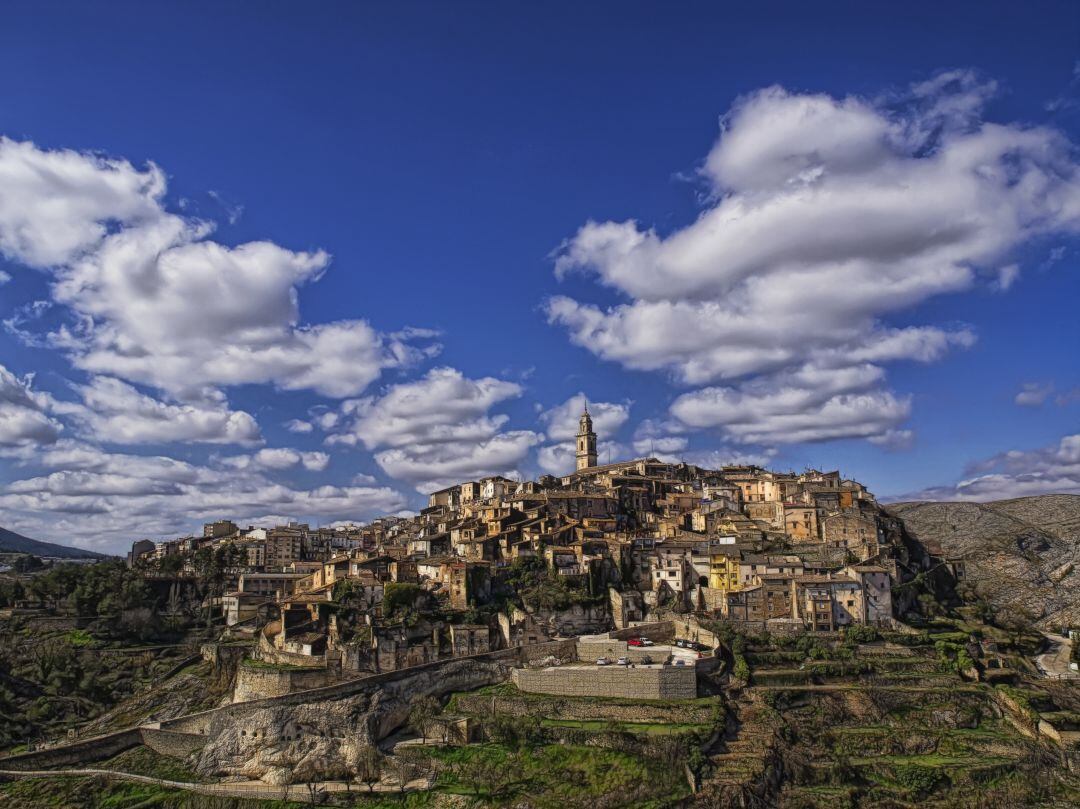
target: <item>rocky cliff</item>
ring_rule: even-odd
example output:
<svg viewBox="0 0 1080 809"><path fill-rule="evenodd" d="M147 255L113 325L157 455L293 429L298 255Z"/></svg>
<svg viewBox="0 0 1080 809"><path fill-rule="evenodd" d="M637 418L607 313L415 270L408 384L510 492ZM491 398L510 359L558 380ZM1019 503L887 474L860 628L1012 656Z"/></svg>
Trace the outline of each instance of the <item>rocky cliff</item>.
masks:
<svg viewBox="0 0 1080 809"><path fill-rule="evenodd" d="M1043 629L1065 623L1080 625L1080 495L1046 495L985 503L951 502L907 502L891 504L886 508L890 513L903 520L908 532L925 544L940 545L944 557L964 560L966 573L964 582L996 609L1027 615Z"/></svg>
<svg viewBox="0 0 1080 809"><path fill-rule="evenodd" d="M214 719L207 735L208 743L193 755L194 768L201 774L218 777L241 776L276 784L332 779L347 776L351 758L359 748L374 744L407 722L410 706L417 697L425 695L440 697L455 691L467 691L505 681L509 675L509 663L472 660L460 660L393 681L374 683L371 688L343 699L288 705L277 705L256 709L239 717L223 715Z"/></svg>

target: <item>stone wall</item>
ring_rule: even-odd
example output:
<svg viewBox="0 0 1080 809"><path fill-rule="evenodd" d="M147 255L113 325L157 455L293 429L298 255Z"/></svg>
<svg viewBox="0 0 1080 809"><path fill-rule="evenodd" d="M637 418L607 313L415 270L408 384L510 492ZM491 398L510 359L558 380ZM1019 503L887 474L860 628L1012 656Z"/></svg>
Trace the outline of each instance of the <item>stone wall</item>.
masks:
<svg viewBox="0 0 1080 809"><path fill-rule="evenodd" d="M534 620L546 631L549 636L558 635L564 636L579 635L606 631L613 625L608 603L592 606L575 605L565 610L544 610L528 611Z"/></svg>
<svg viewBox="0 0 1080 809"><path fill-rule="evenodd" d="M534 693L514 695L460 694L455 697L455 709L463 713L479 717L504 714L515 716L542 716L572 720L609 720L613 721L704 724L716 721L716 712L724 710L720 701L710 704L701 701L661 705L645 702L632 702L600 701L560 696L542 696Z"/></svg>
<svg viewBox="0 0 1080 809"><path fill-rule="evenodd" d="M661 663L669 657L670 653L668 649L658 650L654 647L629 647L626 641L608 638L593 637L579 639L577 647L578 660L587 663L592 663L600 657L606 657L613 661L624 656L632 663L639 663L650 662Z"/></svg>
<svg viewBox="0 0 1080 809"><path fill-rule="evenodd" d="M13 770L31 770L73 766L82 763L106 759L140 744L142 740L140 731L136 728L130 728L109 734L85 739L74 743L8 757L0 758L0 769Z"/></svg>
<svg viewBox="0 0 1080 809"><path fill-rule="evenodd" d="M664 666L647 668L566 666L541 669L513 669L511 679L519 689L528 692L585 697L611 697L637 699L688 699L697 697L697 675L694 667Z"/></svg>
<svg viewBox="0 0 1080 809"><path fill-rule="evenodd" d="M148 727L141 728L142 743L161 755L179 758L185 758L195 750L201 748L206 742L205 737Z"/></svg>
<svg viewBox="0 0 1080 809"><path fill-rule="evenodd" d="M680 638L688 639L706 645L712 650L721 645L720 638L710 631L701 626L694 616L677 617L671 621L675 635Z"/></svg>
<svg viewBox="0 0 1080 809"><path fill-rule="evenodd" d="M674 629L672 621L658 621L660 622L641 623L622 629L615 630L609 633L611 638L622 640L639 637L647 638L657 643L665 643L674 638Z"/></svg>
<svg viewBox="0 0 1080 809"><path fill-rule="evenodd" d="M267 668L241 664L238 668L233 696L233 703L239 703L271 697L276 697L300 691L324 687L330 678L326 669L295 669Z"/></svg>

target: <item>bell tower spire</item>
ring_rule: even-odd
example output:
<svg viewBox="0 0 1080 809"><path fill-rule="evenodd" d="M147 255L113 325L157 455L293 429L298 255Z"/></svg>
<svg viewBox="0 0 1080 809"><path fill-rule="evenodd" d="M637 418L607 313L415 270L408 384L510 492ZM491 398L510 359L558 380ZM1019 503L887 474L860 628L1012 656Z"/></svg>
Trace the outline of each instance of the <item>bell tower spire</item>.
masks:
<svg viewBox="0 0 1080 809"><path fill-rule="evenodd" d="M576 440L576 470L580 470L597 466L597 437L593 429L592 420L588 410L586 400L583 412L579 421L579 430Z"/></svg>

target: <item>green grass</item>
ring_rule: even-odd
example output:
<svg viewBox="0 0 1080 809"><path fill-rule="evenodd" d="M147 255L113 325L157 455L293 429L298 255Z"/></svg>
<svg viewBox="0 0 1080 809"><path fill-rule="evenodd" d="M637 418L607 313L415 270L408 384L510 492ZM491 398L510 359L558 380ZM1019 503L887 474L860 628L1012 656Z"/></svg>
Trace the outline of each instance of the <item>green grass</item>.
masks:
<svg viewBox="0 0 1080 809"><path fill-rule="evenodd" d="M989 766L1009 763L1014 760L1009 758L980 755L948 755L937 753L916 755L886 755L861 758L851 758L850 763L855 766L882 765L898 766L915 765L932 768L955 768L977 766Z"/></svg>
<svg viewBox="0 0 1080 809"><path fill-rule="evenodd" d="M535 809L564 809L568 806L580 806L593 799L625 796L624 805L652 809L670 806L690 793L686 782L675 768L613 750L569 745L548 745L514 752L499 745L487 744L462 747L431 748L429 752L445 766L436 787L441 791L505 805L524 799ZM468 775L479 771L485 775L482 780ZM474 769L486 766L487 771Z"/></svg>
<svg viewBox="0 0 1080 809"><path fill-rule="evenodd" d="M73 629L64 633L64 638L68 644L77 647L85 647L93 644L95 640L92 635L81 629Z"/></svg>
<svg viewBox="0 0 1080 809"><path fill-rule="evenodd" d="M282 809L302 809L310 805L305 802L239 798L211 797L186 791L161 788L153 785L88 778L57 777L15 781L0 785L0 807L16 809L155 809ZM367 797L354 792L356 809L419 809L433 805L438 797L430 793L414 793L403 796L392 795Z"/></svg>
<svg viewBox="0 0 1080 809"><path fill-rule="evenodd" d="M185 765L182 760L164 756L145 746L139 746L123 752L99 765L94 765L100 768L182 782L201 782L206 780Z"/></svg>
<svg viewBox="0 0 1080 809"><path fill-rule="evenodd" d="M692 723L612 722L601 720L580 720L545 718L540 723L548 727L560 727L599 732L614 731L653 735L677 735L688 733L707 731L712 727L708 724Z"/></svg>

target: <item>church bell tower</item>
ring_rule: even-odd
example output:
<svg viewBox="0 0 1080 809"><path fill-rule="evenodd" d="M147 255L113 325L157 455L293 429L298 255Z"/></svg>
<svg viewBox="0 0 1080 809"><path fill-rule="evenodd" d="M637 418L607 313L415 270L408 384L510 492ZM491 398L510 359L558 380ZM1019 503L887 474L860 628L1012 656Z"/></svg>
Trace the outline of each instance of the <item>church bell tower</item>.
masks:
<svg viewBox="0 0 1080 809"><path fill-rule="evenodd" d="M586 402L584 411L580 418L579 429L576 440L576 467L577 471L597 466L597 437L593 429L592 420L587 408Z"/></svg>

